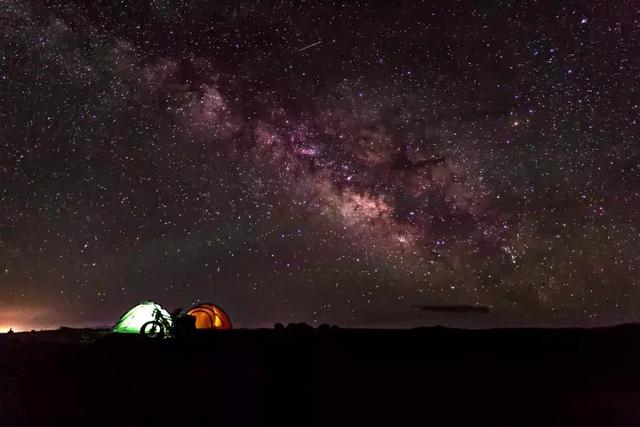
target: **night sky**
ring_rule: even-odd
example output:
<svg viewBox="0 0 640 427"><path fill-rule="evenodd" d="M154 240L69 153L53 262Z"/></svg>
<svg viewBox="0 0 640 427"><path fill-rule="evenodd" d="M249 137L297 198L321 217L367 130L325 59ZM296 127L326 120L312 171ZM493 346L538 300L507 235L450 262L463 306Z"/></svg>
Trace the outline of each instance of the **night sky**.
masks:
<svg viewBox="0 0 640 427"><path fill-rule="evenodd" d="M110 324L138 301L153 299L170 310L209 300L226 309L237 327L271 326L276 321L351 326L401 326L440 323L469 327L493 325L593 325L635 321L640 315L640 8L638 1L452 1L397 2L261 1L0 0L0 329ZM420 314L411 308L417 304L485 305L490 314Z"/></svg>

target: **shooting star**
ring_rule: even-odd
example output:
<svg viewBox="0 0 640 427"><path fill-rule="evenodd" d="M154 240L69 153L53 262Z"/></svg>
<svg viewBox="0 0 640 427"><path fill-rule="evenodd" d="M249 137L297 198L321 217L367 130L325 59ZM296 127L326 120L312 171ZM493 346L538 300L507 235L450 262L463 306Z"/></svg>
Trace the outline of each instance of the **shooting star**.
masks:
<svg viewBox="0 0 640 427"><path fill-rule="evenodd" d="M297 51L300 52L301 52L315 46L320 44L321 42L322 44L322 40L320 40L316 42L302 48Z"/></svg>

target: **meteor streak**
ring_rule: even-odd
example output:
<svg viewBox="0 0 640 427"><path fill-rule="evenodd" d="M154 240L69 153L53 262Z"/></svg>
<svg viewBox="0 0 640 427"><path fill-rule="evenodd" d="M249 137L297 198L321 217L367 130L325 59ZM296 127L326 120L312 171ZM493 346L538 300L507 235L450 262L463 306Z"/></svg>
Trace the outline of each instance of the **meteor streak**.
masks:
<svg viewBox="0 0 640 427"><path fill-rule="evenodd" d="M316 42L306 46L298 50L300 52L301 52L317 45L321 44L322 42L322 40L320 40Z"/></svg>

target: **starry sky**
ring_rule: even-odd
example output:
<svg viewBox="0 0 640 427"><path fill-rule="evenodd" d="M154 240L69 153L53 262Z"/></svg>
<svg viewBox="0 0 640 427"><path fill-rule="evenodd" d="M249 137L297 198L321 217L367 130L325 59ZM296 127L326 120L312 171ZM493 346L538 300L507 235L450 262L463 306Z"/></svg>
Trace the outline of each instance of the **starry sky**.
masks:
<svg viewBox="0 0 640 427"><path fill-rule="evenodd" d="M211 300L226 309L237 326L258 327L280 322L396 327L440 323L468 327L496 325L593 325L635 321L640 314L640 4L635 0L556 1L256 1L0 0L0 257L0 329L109 324L141 300L152 299L171 309ZM413 305L483 305L490 314L417 314Z"/></svg>

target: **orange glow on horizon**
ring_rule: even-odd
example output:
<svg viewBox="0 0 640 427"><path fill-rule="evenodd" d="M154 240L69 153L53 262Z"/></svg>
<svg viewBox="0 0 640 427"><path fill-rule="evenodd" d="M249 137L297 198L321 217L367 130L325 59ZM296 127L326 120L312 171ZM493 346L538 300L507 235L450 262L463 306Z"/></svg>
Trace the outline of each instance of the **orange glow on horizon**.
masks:
<svg viewBox="0 0 640 427"><path fill-rule="evenodd" d="M55 316L52 310L38 307L12 306L8 306L0 305L0 333L6 333L10 329L16 332L28 332L34 330L39 330L56 329L60 327L55 324Z"/></svg>
<svg viewBox="0 0 640 427"><path fill-rule="evenodd" d="M6 323L0 324L0 333L7 333L10 329L14 332L29 332L34 330L38 331L39 330L45 330L56 329L58 328L50 325L40 324L20 324L22 323Z"/></svg>

